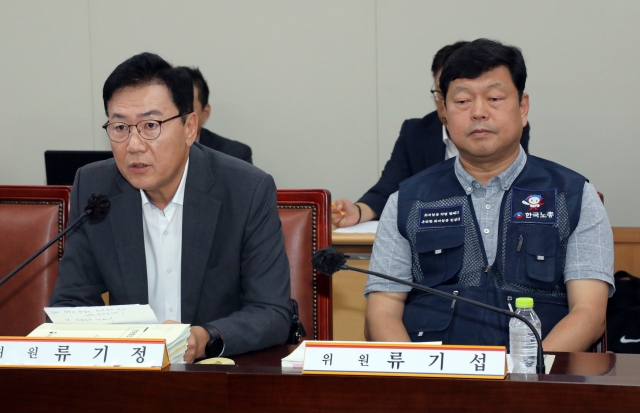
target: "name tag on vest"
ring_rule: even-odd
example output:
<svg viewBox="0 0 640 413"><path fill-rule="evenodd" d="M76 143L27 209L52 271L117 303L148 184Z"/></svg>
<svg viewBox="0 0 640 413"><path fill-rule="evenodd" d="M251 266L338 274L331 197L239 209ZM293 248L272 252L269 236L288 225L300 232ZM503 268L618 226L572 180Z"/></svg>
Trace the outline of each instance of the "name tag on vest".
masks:
<svg viewBox="0 0 640 413"><path fill-rule="evenodd" d="M556 199L556 189L538 190L516 188L512 188L511 211L511 222L529 224L533 223L540 224L554 224L557 222Z"/></svg>
<svg viewBox="0 0 640 413"><path fill-rule="evenodd" d="M463 204L445 207L425 208L420 208L420 213L418 221L418 228L432 228L455 227L463 225Z"/></svg>

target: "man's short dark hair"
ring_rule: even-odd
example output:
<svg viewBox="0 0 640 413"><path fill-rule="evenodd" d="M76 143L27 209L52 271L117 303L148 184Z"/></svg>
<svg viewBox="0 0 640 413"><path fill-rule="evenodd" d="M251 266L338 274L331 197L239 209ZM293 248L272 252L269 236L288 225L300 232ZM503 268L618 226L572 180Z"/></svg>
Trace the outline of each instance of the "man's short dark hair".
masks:
<svg viewBox="0 0 640 413"><path fill-rule="evenodd" d="M198 91L198 99L203 109L208 104L209 94L209 89L207 84L199 68L195 67L190 67L182 66L177 68L184 70L188 73L191 78L193 85Z"/></svg>
<svg viewBox="0 0 640 413"><path fill-rule="evenodd" d="M438 51L434 56L431 68L432 74L435 79L437 73L443 68L446 61L451 54L463 46L469 43L468 41L459 41L453 44L445 46Z"/></svg>
<svg viewBox="0 0 640 413"><path fill-rule="evenodd" d="M527 75L526 67L523 56L519 48L505 45L497 41L481 38L468 43L452 53L445 63L440 79L440 88L446 101L449 84L454 80L463 78L468 79L475 79L487 72L504 65L509 71L514 84L521 100L524 92Z"/></svg>
<svg viewBox="0 0 640 413"><path fill-rule="evenodd" d="M183 124L186 120L186 115L193 112L193 86L189 75L184 71L173 67L158 55L146 52L131 57L116 67L106 80L103 89L103 99L105 110L108 117L108 103L115 92L128 87L138 87L156 84L165 85L170 93L173 102L182 118Z"/></svg>

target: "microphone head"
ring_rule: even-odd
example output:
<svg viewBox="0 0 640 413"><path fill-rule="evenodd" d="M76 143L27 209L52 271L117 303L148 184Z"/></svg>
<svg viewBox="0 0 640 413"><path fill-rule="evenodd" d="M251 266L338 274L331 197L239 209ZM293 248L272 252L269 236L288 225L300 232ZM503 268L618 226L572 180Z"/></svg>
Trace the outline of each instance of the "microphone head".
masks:
<svg viewBox="0 0 640 413"><path fill-rule="evenodd" d="M87 205L84 210L85 212L89 212L89 216L93 218L100 218L105 216L109 212L110 208L110 202L107 196L103 194L92 194L88 200Z"/></svg>
<svg viewBox="0 0 640 413"><path fill-rule="evenodd" d="M331 276L336 272L344 268L346 261L343 254L331 247L327 247L318 251L313 254L312 263L313 268L327 275Z"/></svg>

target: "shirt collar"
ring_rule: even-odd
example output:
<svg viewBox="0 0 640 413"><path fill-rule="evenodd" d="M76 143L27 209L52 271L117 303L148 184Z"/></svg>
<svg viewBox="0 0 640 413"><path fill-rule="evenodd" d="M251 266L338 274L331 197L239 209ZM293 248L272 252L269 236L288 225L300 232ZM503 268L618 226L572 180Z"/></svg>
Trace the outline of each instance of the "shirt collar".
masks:
<svg viewBox="0 0 640 413"><path fill-rule="evenodd" d="M515 161L504 171L489 180L489 184L496 181L505 191L509 189L524 167L528 156L520 145L518 156ZM455 175L467 194L471 193L475 182L478 182L473 176L466 171L462 165L459 157L457 157L454 165Z"/></svg>
<svg viewBox="0 0 640 413"><path fill-rule="evenodd" d="M448 132L445 125L442 126L443 143L446 145L449 143L447 142L451 142L451 140L448 134Z"/></svg>
<svg viewBox="0 0 640 413"><path fill-rule="evenodd" d="M184 194L186 182L187 173L189 165L189 160L188 158L185 167L184 171L179 185L175 194L170 203L174 203L183 206L184 202ZM151 202L146 194L144 190L140 189L141 196L142 200L142 204L143 206Z"/></svg>

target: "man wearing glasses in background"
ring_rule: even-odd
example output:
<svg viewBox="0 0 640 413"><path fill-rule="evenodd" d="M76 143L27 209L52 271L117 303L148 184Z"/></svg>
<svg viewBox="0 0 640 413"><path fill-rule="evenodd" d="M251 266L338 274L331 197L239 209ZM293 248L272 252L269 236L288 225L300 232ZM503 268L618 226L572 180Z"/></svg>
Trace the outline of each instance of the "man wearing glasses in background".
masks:
<svg viewBox="0 0 640 413"><path fill-rule="evenodd" d="M442 93L439 86L439 78L447 58L454 52L469 42L460 41L442 48L434 56L431 69L434 80L434 84L431 90L437 110L428 114L423 119L409 119L404 122L401 128L400 135L396 142L390 159L386 164L379 181L355 203L343 198L336 200L335 205L332 209L332 223L338 227L349 227L358 223L378 219L390 195L398 191L400 182L440 162L458 155L458 151L448 135ZM529 132L530 128L528 124L523 131L520 143L528 154Z"/></svg>
<svg viewBox="0 0 640 413"><path fill-rule="evenodd" d="M196 358L238 354L286 342L291 319L289 270L276 202L276 187L271 177L248 163L209 149L195 142L198 130L198 120L193 108L194 97L191 79L185 71L173 67L157 55L143 52L120 64L105 81L103 99L108 120L104 126L115 158L88 165L78 170L72 192L70 220L77 219L91 193L102 193L109 197L112 208L106 217L77 227L67 235L64 255L59 266L59 276L51 301L52 306L103 306L101 294L109 292L110 304L149 304L160 322L179 322L192 324L185 361L193 362Z"/></svg>

